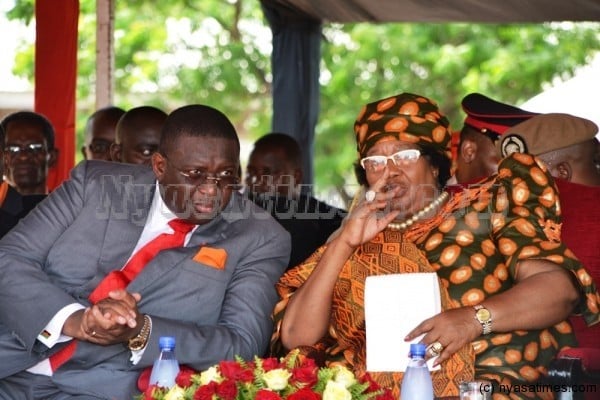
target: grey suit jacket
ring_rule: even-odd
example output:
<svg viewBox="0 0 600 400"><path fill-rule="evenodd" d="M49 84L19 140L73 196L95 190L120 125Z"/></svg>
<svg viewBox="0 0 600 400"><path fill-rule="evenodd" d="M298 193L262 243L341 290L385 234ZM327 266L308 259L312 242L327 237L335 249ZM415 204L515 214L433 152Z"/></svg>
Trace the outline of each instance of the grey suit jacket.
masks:
<svg viewBox="0 0 600 400"><path fill-rule="evenodd" d="M278 298L274 286L287 265L290 252L290 235L263 210L234 193L230 202L219 216L209 223L198 227L186 247L161 251L128 286L128 291L141 293L140 311L151 316L153 324L149 343L140 362L134 366L129 360L131 353L124 345L101 346L79 341L74 357L53 374L52 380L66 392L85 394L106 398L128 399L136 392L135 383L141 369L150 366L159 353L158 338L162 335L176 336L176 355L180 362L201 370L236 354L248 359L265 352L272 330L271 312ZM58 349L58 345L49 350L35 338L62 307L74 302L87 304L89 294L107 273L125 264L142 232L155 189L155 177L148 167L92 161L82 163L72 170L71 178L57 189L0 242L0 378L28 368ZM227 253L225 269L219 269L192 259L202 246L225 249Z"/></svg>

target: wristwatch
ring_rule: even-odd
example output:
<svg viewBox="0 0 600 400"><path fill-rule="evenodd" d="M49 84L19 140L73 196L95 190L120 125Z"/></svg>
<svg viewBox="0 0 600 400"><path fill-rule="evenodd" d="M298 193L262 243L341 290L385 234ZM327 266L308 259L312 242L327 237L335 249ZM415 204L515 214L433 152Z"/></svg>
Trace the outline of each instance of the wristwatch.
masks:
<svg viewBox="0 0 600 400"><path fill-rule="evenodd" d="M148 315L144 315L144 323L141 330L137 335L132 338L128 340L127 346L129 350L136 351L142 350L146 346L151 330L151 320Z"/></svg>
<svg viewBox="0 0 600 400"><path fill-rule="evenodd" d="M492 321L492 317L490 311L482 305L480 304L474 306L475 311L475 319L482 325L483 331L483 335L486 335L492 332L492 328L491 325Z"/></svg>

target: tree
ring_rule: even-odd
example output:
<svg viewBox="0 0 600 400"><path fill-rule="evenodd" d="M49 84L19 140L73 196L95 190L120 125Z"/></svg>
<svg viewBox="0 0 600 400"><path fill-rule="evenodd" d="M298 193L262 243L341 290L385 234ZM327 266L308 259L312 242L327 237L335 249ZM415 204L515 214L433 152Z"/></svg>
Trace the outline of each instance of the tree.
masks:
<svg viewBox="0 0 600 400"><path fill-rule="evenodd" d="M543 84L558 76L568 78L577 66L587 63L600 48L599 23L556 23L521 25L505 24L430 24L418 23L360 24L325 24L323 32L321 87L321 112L316 134L315 161L315 183L320 192L331 186L338 188L344 201L348 200L355 182L352 165L356 157L353 132L353 122L361 106L373 100L405 91L421 94L436 100L450 119L455 130L461 128L463 116L459 102L465 94L477 91L504 102L518 104L538 93ZM257 0L174 0L167 2L136 1L116 2L115 19L115 104L126 108L143 104L157 105L168 111L187 103L207 103L225 111L235 123L242 137L252 141L270 130L271 102L270 32ZM93 104L91 97L95 79L95 0L81 0L78 96L78 121L79 135ZM19 54L15 73L33 80L33 53L31 44ZM33 14L33 0L18 0L8 16L28 22Z"/></svg>
<svg viewBox="0 0 600 400"><path fill-rule="evenodd" d="M600 48L599 23L558 23L519 25L461 24L426 24L406 23L374 25L374 24L329 25L324 30L321 107L320 122L317 127L317 142L315 160L316 179L319 186L329 183L339 188L348 182L355 183L351 166L356 157L352 126L361 105L377 99L406 91L421 94L436 100L450 119L453 129L461 129L464 116L460 107L461 98L472 92L480 92L500 101L518 105L539 92L543 84L549 82L556 76L570 77L576 67L587 63Z"/></svg>

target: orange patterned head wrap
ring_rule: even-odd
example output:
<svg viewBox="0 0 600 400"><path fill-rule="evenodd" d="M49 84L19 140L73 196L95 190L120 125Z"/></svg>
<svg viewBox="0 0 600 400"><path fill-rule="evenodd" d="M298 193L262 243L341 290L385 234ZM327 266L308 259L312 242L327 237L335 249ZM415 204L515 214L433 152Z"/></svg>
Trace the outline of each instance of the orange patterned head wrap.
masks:
<svg viewBox="0 0 600 400"><path fill-rule="evenodd" d="M448 120L441 112L436 103L425 97L409 93L404 93L367 104L361 110L355 122L354 127L357 143L357 149L361 157L365 156L368 150L381 139L386 137L431 147L446 155L450 158L450 145L451 133Z"/></svg>

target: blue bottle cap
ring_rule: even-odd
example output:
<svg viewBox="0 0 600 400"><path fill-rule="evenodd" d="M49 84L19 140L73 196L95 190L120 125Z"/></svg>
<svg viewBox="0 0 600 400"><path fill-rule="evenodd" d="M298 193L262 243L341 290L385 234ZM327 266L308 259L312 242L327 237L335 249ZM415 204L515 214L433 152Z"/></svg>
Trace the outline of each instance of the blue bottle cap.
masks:
<svg viewBox="0 0 600 400"><path fill-rule="evenodd" d="M159 348L162 349L166 349L166 348L170 349L174 349L175 347L175 338L171 336L161 336L159 339Z"/></svg>
<svg viewBox="0 0 600 400"><path fill-rule="evenodd" d="M426 349L426 345L423 343L412 343L410 346L410 352L411 356L419 356L424 357L425 355Z"/></svg>

